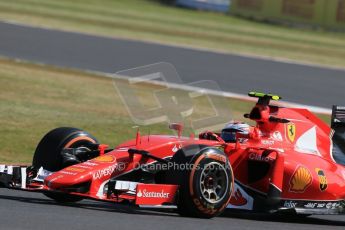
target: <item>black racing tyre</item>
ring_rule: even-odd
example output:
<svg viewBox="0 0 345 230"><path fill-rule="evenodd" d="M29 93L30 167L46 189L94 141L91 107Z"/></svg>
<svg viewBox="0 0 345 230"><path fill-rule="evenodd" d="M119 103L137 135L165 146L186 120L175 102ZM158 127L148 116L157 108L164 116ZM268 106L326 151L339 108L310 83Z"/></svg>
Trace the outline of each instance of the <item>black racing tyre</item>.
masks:
<svg viewBox="0 0 345 230"><path fill-rule="evenodd" d="M65 148L75 148L80 147L88 143L99 143L93 136L86 132L76 128L62 127L53 130L46 134L40 142L37 147L34 155L32 164L36 168L42 167L47 170L53 172L61 170L64 166L62 160L61 151Z"/></svg>
<svg viewBox="0 0 345 230"><path fill-rule="evenodd" d="M65 167L62 160L61 151L65 148L76 148L81 147L89 143L95 144L99 142L93 136L86 132L76 128L65 127L61 127L53 130L46 134L43 138L39 143L36 149L33 159L32 165L37 169L42 167L46 170L53 172L59 171ZM53 193L45 193L45 195L59 202L75 202L81 200L82 198L69 195L65 194Z"/></svg>
<svg viewBox="0 0 345 230"><path fill-rule="evenodd" d="M179 214L183 216L203 218L211 218L220 215L225 209L231 197L234 181L232 169L227 157L222 151L216 148L195 145L191 145L178 151L174 156L172 160L175 164L180 166L180 170L176 167L171 171L169 173L170 183L178 184L180 186L177 205Z"/></svg>

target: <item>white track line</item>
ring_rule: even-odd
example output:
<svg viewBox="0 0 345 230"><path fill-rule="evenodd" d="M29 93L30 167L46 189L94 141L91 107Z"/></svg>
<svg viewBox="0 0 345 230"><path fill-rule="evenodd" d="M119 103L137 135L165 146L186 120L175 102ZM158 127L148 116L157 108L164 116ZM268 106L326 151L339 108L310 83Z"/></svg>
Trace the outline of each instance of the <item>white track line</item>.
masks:
<svg viewBox="0 0 345 230"><path fill-rule="evenodd" d="M172 83L161 81L152 80L148 80L144 81L155 85L163 86L174 89L189 91L197 91L201 93L204 93L216 96L220 96L237 99L246 101L255 102L257 101L257 99L250 97L246 95L235 93L223 91L214 90L187 85ZM327 115L331 115L332 111L331 109L316 106L312 106L295 103L283 101L275 102L273 103L278 106L287 107L302 108L307 109L315 113ZM125 80L129 80L131 77L118 76L118 75L101 72L93 71L87 71L89 72L109 78Z"/></svg>
<svg viewBox="0 0 345 230"><path fill-rule="evenodd" d="M160 81L151 80L146 82L157 85L177 89L188 91L197 91L209 94L211 95L220 96L237 99L246 101L255 102L258 100L247 95L229 92L212 90L198 87L185 85ZM327 115L331 115L332 111L331 109L327 108L320 107L301 104L290 102L282 101L274 102L276 105L286 107L304 108L309 110L315 113ZM74 68L68 68L66 69L81 71L88 73L98 75L96 76L114 79L129 80L130 77L119 76L114 74L98 71L86 70L82 70ZM49 65L41 62L30 62L25 60L17 59L12 59L19 63L33 63L44 66L48 66ZM58 66L58 68L64 68L62 67Z"/></svg>

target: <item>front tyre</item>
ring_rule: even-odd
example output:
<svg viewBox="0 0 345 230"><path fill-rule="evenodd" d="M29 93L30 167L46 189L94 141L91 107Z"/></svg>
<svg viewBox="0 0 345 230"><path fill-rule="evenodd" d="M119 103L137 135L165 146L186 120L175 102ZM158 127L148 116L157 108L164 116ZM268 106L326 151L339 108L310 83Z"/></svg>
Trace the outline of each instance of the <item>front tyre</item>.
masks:
<svg viewBox="0 0 345 230"><path fill-rule="evenodd" d="M41 167L48 171L55 172L60 170L67 166L63 164L63 159L61 153L63 149L68 148L79 148L85 146L89 144L94 144L98 143L97 139L88 133L82 130L76 128L62 127L53 130L47 133L42 139L39 143L36 149L33 159L32 165L37 169Z"/></svg>
<svg viewBox="0 0 345 230"><path fill-rule="evenodd" d="M42 167L46 170L53 172L55 172L60 170L70 165L64 165L63 160L61 153L63 149L68 148L78 148L86 146L89 144L97 144L98 142L93 136L86 132L76 128L62 127L53 130L46 134L40 142L37 147L34 155L32 165L37 169ZM60 203L70 202L74 202L82 200L82 198L66 194L56 193L44 193L47 197L51 198Z"/></svg>

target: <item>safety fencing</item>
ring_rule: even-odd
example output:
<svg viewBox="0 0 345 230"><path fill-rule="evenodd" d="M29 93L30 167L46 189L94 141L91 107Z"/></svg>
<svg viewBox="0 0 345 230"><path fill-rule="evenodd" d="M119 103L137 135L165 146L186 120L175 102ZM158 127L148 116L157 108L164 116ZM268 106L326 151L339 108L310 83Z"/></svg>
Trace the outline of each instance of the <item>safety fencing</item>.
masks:
<svg viewBox="0 0 345 230"><path fill-rule="evenodd" d="M298 25L304 25L319 26L337 30L345 30L345 0L232 0L230 9L230 13L258 20L262 20L274 22L287 23Z"/></svg>

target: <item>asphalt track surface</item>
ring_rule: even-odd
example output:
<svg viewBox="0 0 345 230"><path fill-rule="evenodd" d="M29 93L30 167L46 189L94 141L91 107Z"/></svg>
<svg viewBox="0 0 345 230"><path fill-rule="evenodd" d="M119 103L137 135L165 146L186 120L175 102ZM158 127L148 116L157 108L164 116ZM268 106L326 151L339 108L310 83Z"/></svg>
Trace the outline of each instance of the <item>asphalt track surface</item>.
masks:
<svg viewBox="0 0 345 230"><path fill-rule="evenodd" d="M344 216L314 216L306 218L296 218L276 217L268 215L252 215L234 214L227 212L222 216L208 220L192 218L183 218L171 211L145 210L127 206L86 200L75 204L63 205L58 204L41 194L18 191L13 191L5 189L0 189L0 229L12 230L27 229L46 230L69 229L73 230L118 229L124 230L129 229L157 229L182 230L186 229L191 230L207 230L220 229L243 230L249 229L280 230L300 229L313 230L323 229L322 230L344 229L345 225Z"/></svg>
<svg viewBox="0 0 345 230"><path fill-rule="evenodd" d="M117 71L162 61L169 62L175 65L184 82L192 82L204 79L211 79L217 81L223 90L242 94L253 89L280 93L291 101L301 103L327 107L334 103L342 103L344 98L345 76L345 71L290 64L231 55L220 54L139 42L129 41L77 34L22 26L5 23L0 23L0 55L54 65L113 73ZM60 205L52 201L41 194L10 190L0 188L0 229L47 229L51 230L60 229L171 229L263 229L267 230L304 229L316 230L321 229L345 229L345 216L315 216L304 218L281 217L266 215L245 215L233 214L226 212L223 216L208 220L188 218L183 218L170 211L144 210L126 206L86 200L75 204L67 205Z"/></svg>
<svg viewBox="0 0 345 230"><path fill-rule="evenodd" d="M318 67L286 63L247 57L188 49L141 42L101 37L82 34L50 30L0 22L0 55L48 64L110 73L159 62L169 62L175 66L184 83L188 83L203 80L213 80L217 82L222 90L242 94L255 90L280 94L286 101L328 108L334 104L345 105L345 71Z"/></svg>

